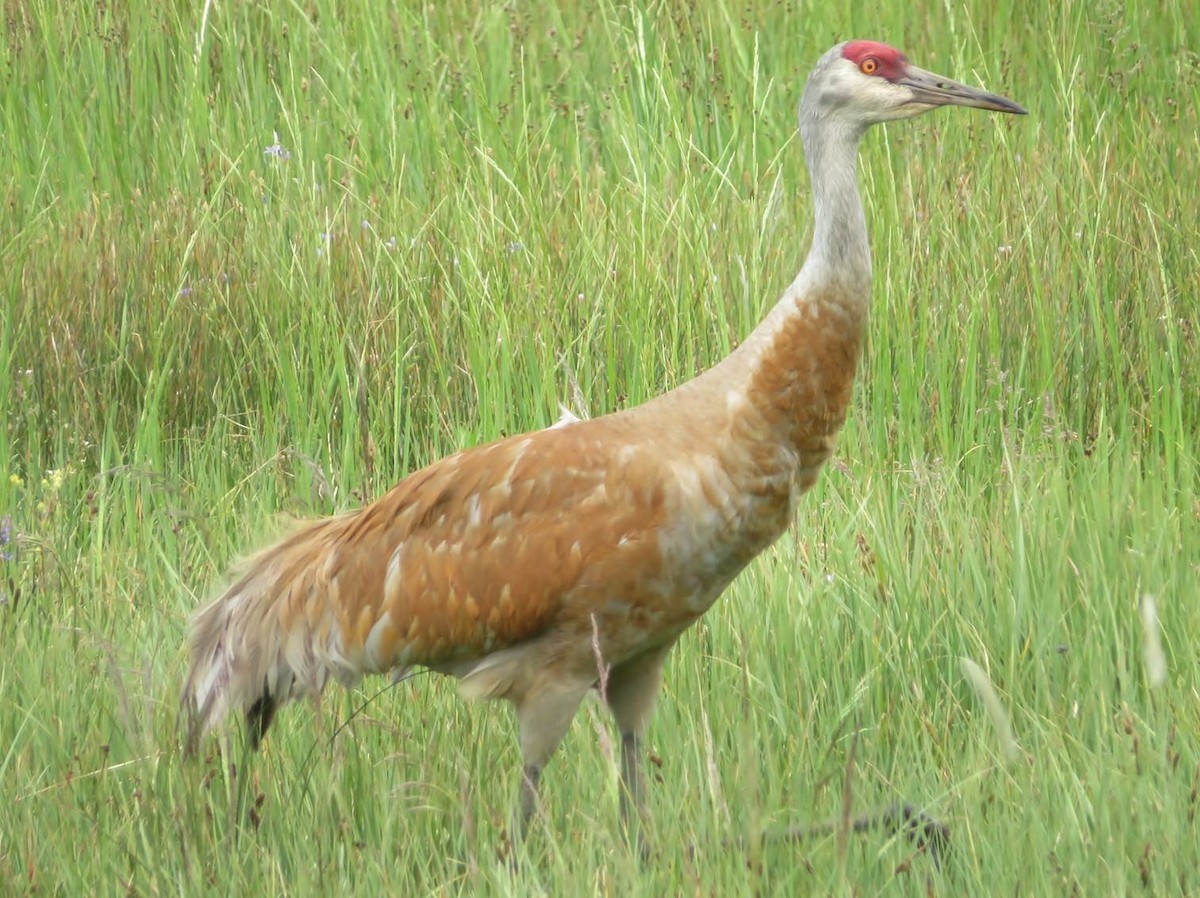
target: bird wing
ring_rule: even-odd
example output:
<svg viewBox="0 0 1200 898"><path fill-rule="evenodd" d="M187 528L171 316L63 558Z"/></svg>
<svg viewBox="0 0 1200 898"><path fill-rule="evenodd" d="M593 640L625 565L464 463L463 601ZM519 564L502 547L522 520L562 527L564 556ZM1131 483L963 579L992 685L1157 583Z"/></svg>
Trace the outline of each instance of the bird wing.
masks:
<svg viewBox="0 0 1200 898"><path fill-rule="evenodd" d="M310 535L297 534L287 554L296 560L298 577L281 610L284 632L306 632L319 642L325 637L328 654L349 677L417 664L438 667L478 658L531 639L556 626L582 625L601 594L616 595L655 575L660 564L655 530L663 515L663 479L653 452L623 439L609 418L514 437L454 454L407 477L377 501L357 512L313 525ZM307 619L307 626L289 626L294 615Z"/></svg>

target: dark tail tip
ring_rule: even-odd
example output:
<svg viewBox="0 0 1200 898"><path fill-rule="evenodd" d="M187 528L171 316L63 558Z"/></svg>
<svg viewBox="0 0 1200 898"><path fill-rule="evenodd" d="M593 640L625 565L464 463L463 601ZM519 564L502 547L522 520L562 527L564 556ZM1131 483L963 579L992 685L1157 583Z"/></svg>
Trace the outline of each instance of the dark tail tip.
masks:
<svg viewBox="0 0 1200 898"><path fill-rule="evenodd" d="M245 716L251 748L257 750L260 746L262 739L272 722L277 708L277 704L273 696L268 693L263 693L248 709Z"/></svg>

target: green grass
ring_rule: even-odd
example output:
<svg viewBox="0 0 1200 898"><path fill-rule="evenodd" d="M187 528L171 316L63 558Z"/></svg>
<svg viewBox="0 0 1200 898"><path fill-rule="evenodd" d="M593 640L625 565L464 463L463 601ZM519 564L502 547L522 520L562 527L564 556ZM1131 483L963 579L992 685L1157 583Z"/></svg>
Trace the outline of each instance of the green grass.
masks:
<svg viewBox="0 0 1200 898"><path fill-rule="evenodd" d="M1200 55L1200 23L1187 4L1062 3L758 4L466 3L214 3L102 4L9 0L0 27L0 418L0 508L17 536L0 571L0 892L54 894L807 894L1182 894L1200 891L1196 796L1200 781L1200 461ZM650 741L660 761L651 795L658 859L639 866L620 835L608 720L586 707L545 778L549 815L516 879L500 859L519 763L508 711L460 703L450 682L424 676L375 696L382 682L285 712L263 755L244 765L237 740L214 740L206 761L183 763L175 717L186 621L237 558L292 518L348 509L423 464L462 446L551 423L562 400L598 415L659 393L712 364L749 330L792 277L805 253L811 212L793 110L809 66L832 42L869 35L906 47L918 64L1011 95L1032 112L1020 120L955 109L871 133L860 163L878 271L866 358L838 458L803 503L792 531L749 569L675 651ZM843 856L834 837L733 852L722 841L838 815L849 770L855 810L902 799L925 806L952 826L955 852L942 875L899 840L857 838ZM1010 717L1020 755L1009 760L959 660L981 665ZM1155 597L1168 667L1156 687L1144 662L1140 599Z"/></svg>

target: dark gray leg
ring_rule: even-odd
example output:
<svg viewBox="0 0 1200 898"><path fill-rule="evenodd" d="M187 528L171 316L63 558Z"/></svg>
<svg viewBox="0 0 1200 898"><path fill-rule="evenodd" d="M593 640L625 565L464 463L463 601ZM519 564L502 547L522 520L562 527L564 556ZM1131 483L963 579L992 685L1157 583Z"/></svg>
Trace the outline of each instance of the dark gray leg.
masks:
<svg viewBox="0 0 1200 898"><path fill-rule="evenodd" d="M651 719L661 684L663 668L671 646L666 645L619 665L610 672L606 684L605 698L613 714L621 734L621 785L620 806L623 822L631 836L635 833L638 846L643 856L648 852L643 830L646 821L645 802L645 783L642 765L643 734Z"/></svg>
<svg viewBox="0 0 1200 898"><path fill-rule="evenodd" d="M542 770L561 742L579 705L591 686L591 681L555 681L551 676L547 684L536 687L524 696L517 706L523 766L519 798L518 835L523 838L538 804L539 787Z"/></svg>

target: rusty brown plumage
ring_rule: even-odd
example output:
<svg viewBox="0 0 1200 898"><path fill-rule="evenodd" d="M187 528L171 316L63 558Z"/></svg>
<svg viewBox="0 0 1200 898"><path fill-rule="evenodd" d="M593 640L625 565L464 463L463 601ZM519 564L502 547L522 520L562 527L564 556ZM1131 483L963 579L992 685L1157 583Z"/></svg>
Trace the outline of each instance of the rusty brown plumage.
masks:
<svg viewBox="0 0 1200 898"><path fill-rule="evenodd" d="M845 419L863 338L870 287L870 257L853 168L858 142L867 125L952 102L1015 111L1013 103L952 83L874 78L873 45L856 42L851 59L840 44L822 58L809 81L801 107L801 128L817 209L813 246L804 267L774 309L733 354L699 377L641 406L593 420L571 422L459 452L408 476L380 498L358 511L310 523L250 559L226 592L198 613L191 628L192 663L182 692L190 747L229 710L245 714L254 743L266 732L280 704L320 692L331 678L349 684L364 676L421 666L456 677L468 697L506 699L516 706L525 769L520 793L523 822L534 807L540 771L561 740L580 702L598 680L597 651L606 669L604 694L622 734L623 810L639 807L643 789L638 744L652 713L666 655L681 633L706 611L741 569L788 527L797 498L814 484Z"/></svg>

